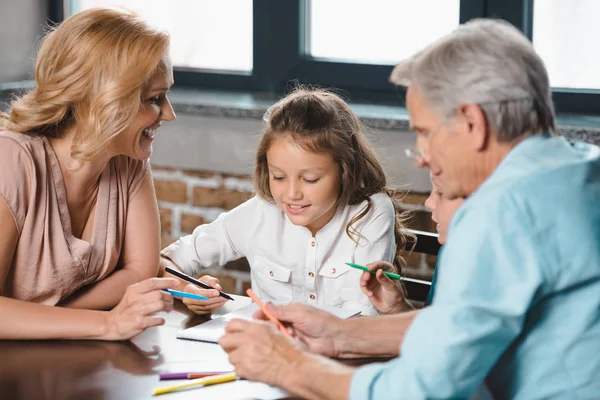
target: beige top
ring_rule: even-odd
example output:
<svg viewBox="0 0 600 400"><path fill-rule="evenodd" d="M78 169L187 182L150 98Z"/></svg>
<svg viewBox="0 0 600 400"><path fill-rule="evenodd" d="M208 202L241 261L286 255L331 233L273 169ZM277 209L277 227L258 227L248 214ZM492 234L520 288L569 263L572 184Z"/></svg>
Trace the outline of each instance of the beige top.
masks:
<svg viewBox="0 0 600 400"><path fill-rule="evenodd" d="M0 199L6 201L15 219L19 235L19 239L4 286L3 295L12 298L51 305L55 305L82 287L102 280L115 270L121 253L129 203L140 188L147 170L147 163L120 156L112 158L101 175L95 211L91 244L72 235L70 217L67 206L65 188L58 159L46 138L5 131L0 133Z"/></svg>

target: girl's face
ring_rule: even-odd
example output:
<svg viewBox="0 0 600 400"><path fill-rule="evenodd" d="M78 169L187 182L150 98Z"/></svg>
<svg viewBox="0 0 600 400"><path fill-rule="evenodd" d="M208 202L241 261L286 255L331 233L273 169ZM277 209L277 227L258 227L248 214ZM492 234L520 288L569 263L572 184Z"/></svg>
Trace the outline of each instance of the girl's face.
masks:
<svg viewBox="0 0 600 400"><path fill-rule="evenodd" d="M128 129L115 138L110 148L114 154L122 154L138 160L145 160L149 158L152 153L152 145L155 133L161 125L162 121L171 121L175 119L175 115L171 105L167 96L169 90L173 83L173 75L171 62L169 55L164 55L161 67L157 73L150 79L142 93L141 104L138 112Z"/></svg>
<svg viewBox="0 0 600 400"><path fill-rule="evenodd" d="M425 206L432 212L432 220L437 223L436 228L439 234L438 239L439 243L443 245L446 243L449 226L453 216L456 211L464 202L464 198L457 198L452 200L446 199L438 189L435 183L432 180L432 190L430 195L425 202Z"/></svg>
<svg viewBox="0 0 600 400"><path fill-rule="evenodd" d="M274 140L266 153L269 173L269 180L270 190L275 202L283 211L293 224L306 227L315 236L316 232L329 222L336 212L337 202L340 192L341 179L340 174L340 168L331 155L326 153L314 153L305 150L288 137L283 137Z"/></svg>

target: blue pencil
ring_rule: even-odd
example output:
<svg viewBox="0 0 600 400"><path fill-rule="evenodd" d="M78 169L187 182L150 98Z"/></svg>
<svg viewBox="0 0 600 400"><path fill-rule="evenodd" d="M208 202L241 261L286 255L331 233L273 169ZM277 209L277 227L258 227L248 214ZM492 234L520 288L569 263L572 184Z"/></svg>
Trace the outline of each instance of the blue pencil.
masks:
<svg viewBox="0 0 600 400"><path fill-rule="evenodd" d="M208 300L208 298L204 296L199 295L180 291L176 290L168 289L161 289L164 291L169 293L174 296L193 299L198 300Z"/></svg>

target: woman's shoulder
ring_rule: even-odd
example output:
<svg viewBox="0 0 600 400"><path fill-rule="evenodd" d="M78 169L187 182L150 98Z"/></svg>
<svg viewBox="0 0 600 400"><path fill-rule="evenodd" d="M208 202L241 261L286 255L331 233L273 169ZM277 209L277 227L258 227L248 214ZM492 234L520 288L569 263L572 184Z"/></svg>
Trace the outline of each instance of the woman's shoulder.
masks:
<svg viewBox="0 0 600 400"><path fill-rule="evenodd" d="M13 151L18 148L22 148L26 152L31 153L33 148L43 146L43 141L42 137L22 133L8 130L0 131L0 142L3 144L0 147L0 152L6 146L13 146Z"/></svg>
<svg viewBox="0 0 600 400"><path fill-rule="evenodd" d="M17 163L21 164L28 163L32 165L36 164L34 160L42 154L45 154L43 143L43 139L40 137L34 136L12 131L0 131L0 159L9 164L12 163Z"/></svg>

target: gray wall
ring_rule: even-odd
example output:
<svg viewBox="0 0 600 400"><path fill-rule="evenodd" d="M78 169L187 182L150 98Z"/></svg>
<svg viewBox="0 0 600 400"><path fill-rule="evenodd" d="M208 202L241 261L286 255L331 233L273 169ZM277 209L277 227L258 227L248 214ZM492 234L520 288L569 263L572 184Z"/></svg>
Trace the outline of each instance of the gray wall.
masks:
<svg viewBox="0 0 600 400"><path fill-rule="evenodd" d="M263 125L261 120L245 118L230 118L214 116L188 115L180 113L174 122L164 122L162 127L157 132L151 161L153 165L158 166L236 174L252 174L254 154ZM404 149L414 146L415 133L392 130L376 130L370 134L370 138L379 155L391 183L395 186L406 186L417 192L429 192L431 187L427 170L414 167L408 158L404 157Z"/></svg>
<svg viewBox="0 0 600 400"><path fill-rule="evenodd" d="M46 16L46 0L0 0L0 83L32 79L35 52L40 38L42 34Z"/></svg>

